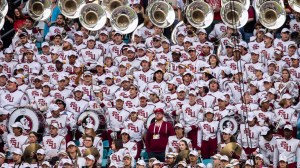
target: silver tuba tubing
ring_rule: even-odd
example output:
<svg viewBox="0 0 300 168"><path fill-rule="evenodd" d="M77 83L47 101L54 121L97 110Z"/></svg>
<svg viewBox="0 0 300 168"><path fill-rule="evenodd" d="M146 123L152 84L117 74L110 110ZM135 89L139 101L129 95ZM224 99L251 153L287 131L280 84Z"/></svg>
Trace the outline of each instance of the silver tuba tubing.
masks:
<svg viewBox="0 0 300 168"><path fill-rule="evenodd" d="M26 4L26 9L27 7L28 14L33 20L38 21L44 21L48 19L51 15L52 12L51 7L51 1L49 0L39 1L41 0L29 0Z"/></svg>
<svg viewBox="0 0 300 168"><path fill-rule="evenodd" d="M248 12L244 5L239 2L235 1L231 2L227 2L224 6L221 7L221 17L223 21L228 27L235 28L240 28L244 26L247 23L248 19Z"/></svg>
<svg viewBox="0 0 300 168"><path fill-rule="evenodd" d="M85 4L85 0L59 0L58 3L58 7L63 15L66 17L71 19L78 18L80 15L81 10L86 3Z"/></svg>
<svg viewBox="0 0 300 168"><path fill-rule="evenodd" d="M1 14L5 16L7 14L8 10L8 4L6 0L0 0L0 11L3 13Z"/></svg>
<svg viewBox="0 0 300 168"><path fill-rule="evenodd" d="M0 28L1 30L4 25L5 20L5 16L0 10Z"/></svg>
<svg viewBox="0 0 300 168"><path fill-rule="evenodd" d="M102 3L104 9L108 18L111 18L112 11L117 8L121 6L127 6L129 4L127 0L103 0Z"/></svg>
<svg viewBox="0 0 300 168"><path fill-rule="evenodd" d="M279 3L272 1L267 1L261 5L258 13L259 19L262 25L269 29L277 29L281 27L285 22L286 18L286 14L285 10Z"/></svg>
<svg viewBox="0 0 300 168"><path fill-rule="evenodd" d="M138 18L136 13L131 7L127 6L121 6L119 7L118 7L112 11L110 21L111 21L111 25L115 30L120 32L123 34L128 34L134 31L136 28L138 24Z"/></svg>
<svg viewBox="0 0 300 168"><path fill-rule="evenodd" d="M297 12L300 12L300 1L298 0L288 0L289 6L294 10Z"/></svg>
<svg viewBox="0 0 300 168"><path fill-rule="evenodd" d="M250 0L237 0L237 2L241 2L239 3L243 4L244 7L248 10L248 9L250 6ZM229 0L221 0L221 6L225 5L227 3L231 1Z"/></svg>
<svg viewBox="0 0 300 168"><path fill-rule="evenodd" d="M210 6L210 5L205 2L201 1L194 1L186 7L186 17L189 23L194 27L198 29L201 28L206 28L211 25L212 21L213 23L214 14L213 10Z"/></svg>
<svg viewBox="0 0 300 168"><path fill-rule="evenodd" d="M81 10L79 20L83 27L84 27L89 30L94 31L100 30L105 24L107 19L106 14L103 8L99 5L95 3L88 3L90 4L86 4Z"/></svg>
<svg viewBox="0 0 300 168"><path fill-rule="evenodd" d="M155 25L161 28L165 28L171 26L175 20L175 13L171 5L164 1L156 1L152 3L147 7L147 14L151 22Z"/></svg>

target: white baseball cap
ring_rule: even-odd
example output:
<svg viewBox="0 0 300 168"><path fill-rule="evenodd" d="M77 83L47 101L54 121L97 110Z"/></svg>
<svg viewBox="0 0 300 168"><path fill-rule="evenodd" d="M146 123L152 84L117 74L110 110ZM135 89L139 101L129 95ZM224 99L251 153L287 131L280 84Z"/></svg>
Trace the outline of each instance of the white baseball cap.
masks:
<svg viewBox="0 0 300 168"><path fill-rule="evenodd" d="M176 92L182 92L182 91L186 92L186 88L185 85L181 84L181 86L180 84L176 90Z"/></svg>
<svg viewBox="0 0 300 168"><path fill-rule="evenodd" d="M69 141L67 144L67 147L72 146L76 146L76 145L73 141Z"/></svg>
<svg viewBox="0 0 300 168"><path fill-rule="evenodd" d="M73 34L76 35L83 36L83 33L81 31L77 31Z"/></svg>
<svg viewBox="0 0 300 168"><path fill-rule="evenodd" d="M63 166L64 165L66 164L73 165L71 160L69 159L62 159Z"/></svg>
<svg viewBox="0 0 300 168"><path fill-rule="evenodd" d="M293 128L291 124L288 124L284 126L284 130L285 129L293 130Z"/></svg>
<svg viewBox="0 0 300 168"><path fill-rule="evenodd" d="M272 39L274 39L274 36L270 33L269 32L264 35L264 36L268 37Z"/></svg>
<svg viewBox="0 0 300 168"><path fill-rule="evenodd" d="M49 106L49 110L50 112L59 110L60 107L56 104L52 104Z"/></svg>
<svg viewBox="0 0 300 168"><path fill-rule="evenodd" d="M246 165L248 165L253 166L254 164L253 160L249 159L248 159L245 164Z"/></svg>
<svg viewBox="0 0 300 168"><path fill-rule="evenodd" d="M174 128L179 127L179 128L183 128L183 125L180 123L176 123L178 124L175 124Z"/></svg>
<svg viewBox="0 0 300 168"><path fill-rule="evenodd" d="M286 28L283 28L281 31L281 33L290 32L290 30Z"/></svg>
<svg viewBox="0 0 300 168"><path fill-rule="evenodd" d="M136 164L142 166L146 166L146 164L144 160L138 160Z"/></svg>
<svg viewBox="0 0 300 168"><path fill-rule="evenodd" d="M38 149L36 153L39 154L45 155L43 154L45 154L45 150L41 148L42 149Z"/></svg>
<svg viewBox="0 0 300 168"><path fill-rule="evenodd" d="M89 123L85 125L85 128L94 129L94 125L91 123Z"/></svg>
<svg viewBox="0 0 300 168"><path fill-rule="evenodd" d="M263 136L267 135L270 130L267 126L265 126L261 128L261 135Z"/></svg>
<svg viewBox="0 0 300 168"><path fill-rule="evenodd" d="M226 133L227 134L232 135L232 130L230 128L226 128L222 130L222 133Z"/></svg>
<svg viewBox="0 0 300 168"><path fill-rule="evenodd" d="M202 168L206 168L205 164L203 163L199 163L196 165Z"/></svg>
<svg viewBox="0 0 300 168"><path fill-rule="evenodd" d="M194 90L190 90L189 93L189 95L192 95L197 96L197 92Z"/></svg>
<svg viewBox="0 0 300 168"><path fill-rule="evenodd" d="M198 152L196 150L192 150L189 154L189 155L198 156Z"/></svg>
<svg viewBox="0 0 300 168"><path fill-rule="evenodd" d="M281 99L291 99L293 97L291 95L286 93L286 94L283 95Z"/></svg>
<svg viewBox="0 0 300 168"><path fill-rule="evenodd" d="M252 120L256 117L254 113L252 112L250 112L249 114L248 112L247 121L254 121Z"/></svg>
<svg viewBox="0 0 300 168"><path fill-rule="evenodd" d="M122 129L121 134L125 134L124 133L129 135L129 130L127 129Z"/></svg>
<svg viewBox="0 0 300 168"><path fill-rule="evenodd" d="M280 161L288 162L287 161L287 157L285 155L281 154L280 153L279 160Z"/></svg>
<svg viewBox="0 0 300 168"><path fill-rule="evenodd" d="M185 161L181 161L177 164L180 165L181 165L185 167L187 166L187 163Z"/></svg>
<svg viewBox="0 0 300 168"><path fill-rule="evenodd" d="M213 159L218 159L218 160L223 156L219 154L216 154L210 157Z"/></svg>
<svg viewBox="0 0 300 168"><path fill-rule="evenodd" d="M89 154L90 155L86 156L86 158L91 160L95 161L95 157L93 155Z"/></svg>
<svg viewBox="0 0 300 168"><path fill-rule="evenodd" d="M23 154L22 150L19 148L15 148L12 153L14 154L21 155Z"/></svg>
<svg viewBox="0 0 300 168"><path fill-rule="evenodd" d="M205 114L210 113L214 114L214 110L211 108L207 108L203 111L205 111Z"/></svg>
<svg viewBox="0 0 300 168"><path fill-rule="evenodd" d="M221 161L224 160L229 162L229 159L227 155L222 155L220 159Z"/></svg>
<svg viewBox="0 0 300 168"><path fill-rule="evenodd" d="M50 126L52 126L58 129L59 127L58 123L54 122L50 124L52 125Z"/></svg>
<svg viewBox="0 0 300 168"><path fill-rule="evenodd" d="M45 165L51 167L50 163L48 161L44 161L43 163L42 161L42 165Z"/></svg>
<svg viewBox="0 0 300 168"><path fill-rule="evenodd" d="M87 39L87 41L93 40L94 41L95 41L95 37L93 36L89 36Z"/></svg>
<svg viewBox="0 0 300 168"><path fill-rule="evenodd" d="M230 162L230 164L235 165L233 166L240 164L240 162L236 159L232 159Z"/></svg>
<svg viewBox="0 0 300 168"><path fill-rule="evenodd" d="M23 130L23 126L20 122L16 122L10 126L13 128L22 128Z"/></svg>

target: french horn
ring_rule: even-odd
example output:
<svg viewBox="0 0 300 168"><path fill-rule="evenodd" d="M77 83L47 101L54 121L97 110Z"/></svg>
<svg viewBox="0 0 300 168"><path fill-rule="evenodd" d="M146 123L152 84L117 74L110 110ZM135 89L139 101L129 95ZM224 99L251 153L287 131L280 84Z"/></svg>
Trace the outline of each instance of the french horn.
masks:
<svg viewBox="0 0 300 168"><path fill-rule="evenodd" d="M147 14L151 22L156 26L162 28L166 28L172 25L175 20L175 13L172 6L168 3L164 1L155 1L148 6L146 10L147 12Z"/></svg>
<svg viewBox="0 0 300 168"><path fill-rule="evenodd" d="M7 14L8 10L8 4L6 0L0 0L0 11L3 13L1 14L5 16Z"/></svg>
<svg viewBox="0 0 300 168"><path fill-rule="evenodd" d="M294 11L299 12L300 12L300 1L298 0L288 0L289 5Z"/></svg>
<svg viewBox="0 0 300 168"><path fill-rule="evenodd" d="M71 19L78 18L80 15L81 10L86 3L85 4L85 0L59 0L58 3L58 7L63 15L66 17Z"/></svg>
<svg viewBox="0 0 300 168"><path fill-rule="evenodd" d="M285 22L286 18L286 14L285 10L279 3L272 1L267 1L261 5L259 10L258 13L259 19L262 25L267 28L270 29L277 29L281 27Z"/></svg>
<svg viewBox="0 0 300 168"><path fill-rule="evenodd" d="M248 9L250 6L250 0L236 0L239 2L244 5L244 6L248 11ZM227 3L231 1L229 0L221 0L221 6L225 5Z"/></svg>
<svg viewBox="0 0 300 168"><path fill-rule="evenodd" d="M248 12L244 5L239 2L235 1L231 2L227 2L224 6L221 7L221 12L220 10L222 20L228 27L235 28L240 28L244 26L247 23L248 19Z"/></svg>
<svg viewBox="0 0 300 168"><path fill-rule="evenodd" d="M210 5L203 1L194 1L186 7L186 9L185 14L188 21L192 26L198 29L201 28L207 28L213 22L214 14L213 10L210 6Z"/></svg>
<svg viewBox="0 0 300 168"><path fill-rule="evenodd" d="M51 0L46 0L42 1L38 0L29 0L26 4L26 10L31 18L36 21L44 21L48 19L51 15L52 12L51 7Z"/></svg>
<svg viewBox="0 0 300 168"><path fill-rule="evenodd" d="M118 7L123 6L125 6L129 4L127 0L103 0L102 3L102 5L105 11L108 18L111 18L111 15L112 11Z"/></svg>
<svg viewBox="0 0 300 168"><path fill-rule="evenodd" d="M122 6L118 7L112 11L110 20L111 24L111 26L115 29L113 30L119 31L123 34L128 34L134 31L136 28L138 24L138 18L136 13L131 7L127 6Z"/></svg>
<svg viewBox="0 0 300 168"><path fill-rule="evenodd" d="M93 3L88 3L90 4L86 4L81 10L79 20L82 26L91 31L96 31L101 29L105 24L107 19L106 14L104 10L99 4Z"/></svg>

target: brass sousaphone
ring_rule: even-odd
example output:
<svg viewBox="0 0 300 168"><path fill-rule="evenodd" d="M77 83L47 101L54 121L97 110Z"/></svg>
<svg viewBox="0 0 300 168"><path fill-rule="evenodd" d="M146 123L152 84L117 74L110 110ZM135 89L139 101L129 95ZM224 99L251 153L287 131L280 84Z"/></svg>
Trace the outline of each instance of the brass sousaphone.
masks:
<svg viewBox="0 0 300 168"><path fill-rule="evenodd" d="M131 7L127 6L122 6L118 7L112 11L110 20L111 24L112 27L117 31L118 31L123 34L128 34L134 31L138 25L138 18L136 13Z"/></svg>
<svg viewBox="0 0 300 168"><path fill-rule="evenodd" d="M248 12L245 6L241 3L237 1L232 1L228 2L221 7L221 12L220 10L222 20L228 27L235 28L240 28L244 26L247 23L248 19Z"/></svg>
<svg viewBox="0 0 300 168"><path fill-rule="evenodd" d="M156 1L154 2L153 2L148 6L146 10L147 11L146 15L147 14L151 22L158 27L162 28L166 28L172 25L175 20L175 13L172 6L168 3L164 1Z"/></svg>
<svg viewBox="0 0 300 168"><path fill-rule="evenodd" d="M32 164L32 163L36 163L37 161L36 156L37 150L41 149L42 147L42 146L36 143L31 143L33 144L28 145L25 149L22 157L24 158L25 162Z"/></svg>
<svg viewBox="0 0 300 168"><path fill-rule="evenodd" d="M221 155L225 155L229 157L231 159L232 159L231 156L231 154L232 152L239 156L241 156L242 151L242 147L236 143L235 142L231 142L227 144L226 145L226 146L221 149L220 153Z"/></svg>
<svg viewBox="0 0 300 168"><path fill-rule="evenodd" d="M51 0L46 0L42 1L38 0L29 0L26 4L26 10L31 18L36 21L44 21L46 20L50 17L52 12L51 7Z"/></svg>
<svg viewBox="0 0 300 168"><path fill-rule="evenodd" d="M66 17L71 19L78 18L80 15L81 10L86 3L85 4L85 0L59 0L58 3L58 7L63 15Z"/></svg>
<svg viewBox="0 0 300 168"><path fill-rule="evenodd" d="M277 29L281 27L285 22L286 18L286 13L284 7L282 7L282 5L274 1L267 1L260 6L258 13L259 19L262 25L267 28L270 29Z"/></svg>
<svg viewBox="0 0 300 168"><path fill-rule="evenodd" d="M105 24L107 19L106 14L103 8L99 4L95 3L91 3L84 5L82 9L81 10L79 20L83 27L84 27L89 30L94 31L100 30Z"/></svg>

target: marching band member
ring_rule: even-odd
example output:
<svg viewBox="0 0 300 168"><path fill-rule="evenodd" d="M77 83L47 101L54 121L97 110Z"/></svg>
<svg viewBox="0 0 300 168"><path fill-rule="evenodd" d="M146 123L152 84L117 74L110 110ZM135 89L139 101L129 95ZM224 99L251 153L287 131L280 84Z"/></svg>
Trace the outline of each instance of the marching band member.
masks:
<svg viewBox="0 0 300 168"><path fill-rule="evenodd" d="M56 122L52 122L50 126L49 127L49 134L44 136L43 139L42 143L46 152L46 155L50 158L52 158L58 156L58 152L61 151L65 151L66 149L66 141L64 137L58 134L59 132L59 124Z"/></svg>
<svg viewBox="0 0 300 168"><path fill-rule="evenodd" d="M84 158L80 156L80 152L78 148L73 141L71 141L67 143L67 151L69 159L71 160L75 167L81 167L86 166L86 159L84 159ZM95 157L94 160L95 162Z"/></svg>
<svg viewBox="0 0 300 168"><path fill-rule="evenodd" d="M4 151L8 151L12 154L15 149L21 149L22 145L24 145L27 141L28 137L24 135L23 136L24 131L23 126L20 122L15 122L12 126L11 124L12 130L13 132L8 134L7 137L7 144L5 144L4 149Z"/></svg>
<svg viewBox="0 0 300 168"><path fill-rule="evenodd" d="M136 158L138 153L137 154L138 150L137 143L133 141L131 141L131 136L130 138L129 130L125 128L126 129L122 129L121 134L122 141L123 143L123 147L125 148L129 151L131 158L134 158L132 159Z"/></svg>
<svg viewBox="0 0 300 168"><path fill-rule="evenodd" d="M179 147L179 143L182 139L183 140L188 144L188 147L190 150L193 149L192 145L191 140L186 137L185 136L184 132L184 128L182 124L180 123L176 123L174 127L175 131L175 135L171 136L169 136L168 141L165 152L166 154L171 153L176 153Z"/></svg>
<svg viewBox="0 0 300 168"><path fill-rule="evenodd" d="M237 141L243 148L245 152L248 156L250 155L257 149L258 145L259 137L261 129L261 127L257 125L257 118L254 113L250 112L247 117L246 120L247 121L245 124L241 124L240 127L240 133L238 134Z"/></svg>
<svg viewBox="0 0 300 168"><path fill-rule="evenodd" d="M32 108L36 109L43 112L47 110L52 102L54 101L54 99L50 94L51 89L51 85L48 83L43 83L42 86L42 93L40 95L33 97Z"/></svg>
<svg viewBox="0 0 300 168"><path fill-rule="evenodd" d="M74 95L74 98L68 98L65 100L66 106L66 110L71 112L73 113L75 118L82 112L83 112L87 109L88 105L88 100L87 102L84 98L83 100L83 92L80 87L76 87L73 91Z"/></svg>
<svg viewBox="0 0 300 168"><path fill-rule="evenodd" d="M7 91L3 94L1 94L0 99L0 107L2 107L5 109L10 111L11 112L15 107L19 106L23 106L28 105L29 100L28 99L27 95L23 92L18 90L18 86L17 81L15 78L9 78L8 82L6 86Z"/></svg>
<svg viewBox="0 0 300 168"><path fill-rule="evenodd" d="M8 167L14 167L25 168L26 166L25 167L25 162L23 162L22 158L23 152L20 150L22 149L16 148L12 151L13 158L13 162L8 165Z"/></svg>
<svg viewBox="0 0 300 168"><path fill-rule="evenodd" d="M75 42L73 46L74 51L78 53L80 53L81 49L87 48L86 47L86 45L83 41L83 35L82 31L76 31L74 34L74 42Z"/></svg>
<svg viewBox="0 0 300 168"><path fill-rule="evenodd" d="M124 122L124 129L127 129L128 133L128 134L130 137L130 141L136 142L137 146L137 153L135 157L136 161L140 156L140 154L143 147L143 141L142 141L144 137L146 130L145 131L144 121L140 119L139 119L138 115L138 111L136 108L132 108L134 109L131 109L129 119L125 121Z"/></svg>
<svg viewBox="0 0 300 168"><path fill-rule="evenodd" d="M276 144L274 148L273 165L275 167L277 167L279 160L279 156L282 155L286 156L287 158L288 167L298 167L300 166L300 162L298 159L296 163L296 158L300 158L299 140L292 137L293 128L292 125L288 124L287 123L284 127L284 137L276 140Z"/></svg>
<svg viewBox="0 0 300 168"><path fill-rule="evenodd" d="M14 73L15 68L18 63L14 58L13 50L9 49L11 48L6 48L4 51L4 60L2 61L3 71L2 73L5 73L8 77L13 76L13 71Z"/></svg>
<svg viewBox="0 0 300 168"><path fill-rule="evenodd" d="M111 148L113 151L113 152L109 157L111 163L115 163L116 164L116 168L118 167L122 167L124 166L124 162L123 161L124 157L128 155L130 156L130 154L128 150L126 149L128 148L123 147L123 142L120 140L118 139L116 139L112 141ZM111 167L110 165L109 167Z"/></svg>
<svg viewBox="0 0 300 168"><path fill-rule="evenodd" d="M184 124L184 131L188 138L192 141L193 149L198 149L197 140L198 124L203 121L204 115L203 116L202 106L196 103L197 95L197 94L195 90L191 90L188 94L189 94L189 103L185 103L183 104L181 109L182 111L180 115L180 122L183 126Z"/></svg>
<svg viewBox="0 0 300 168"><path fill-rule="evenodd" d="M202 158L205 159L209 158L214 155L217 149L217 142L221 140L216 139L218 138L217 134L219 131L218 129L219 125L219 121L215 121L213 120L214 114L213 109L209 108L206 108L204 111L205 115L204 113L205 120L200 122L199 125L197 136L197 145L200 149L201 147Z"/></svg>
<svg viewBox="0 0 300 168"><path fill-rule="evenodd" d="M124 122L128 117L129 116L129 112L125 109L124 108L124 99L121 97L116 97L115 100L114 104L115 106L111 108L108 108L107 112L106 113L107 128L108 138L111 145L111 143L114 138L119 136Z"/></svg>

